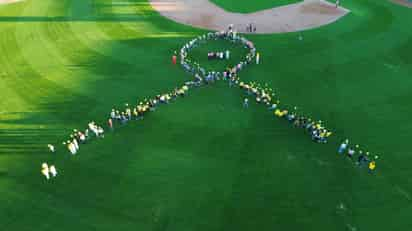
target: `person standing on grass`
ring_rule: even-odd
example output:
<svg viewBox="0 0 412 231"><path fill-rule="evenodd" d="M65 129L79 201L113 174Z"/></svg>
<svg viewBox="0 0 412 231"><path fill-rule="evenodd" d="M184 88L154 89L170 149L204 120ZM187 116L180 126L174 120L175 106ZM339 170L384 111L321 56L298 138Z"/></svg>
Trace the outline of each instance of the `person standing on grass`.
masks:
<svg viewBox="0 0 412 231"><path fill-rule="evenodd" d="M335 5L336 8L338 8L340 4L340 1L338 0L336 0Z"/></svg>
<svg viewBox="0 0 412 231"><path fill-rule="evenodd" d="M126 104L126 108L125 113L126 111L125 115L126 114L128 120L130 121L131 119L131 109L128 104Z"/></svg>
<svg viewBox="0 0 412 231"><path fill-rule="evenodd" d="M113 119L117 118L116 117L115 109L112 109L111 114L110 112L110 117Z"/></svg>
<svg viewBox="0 0 412 231"><path fill-rule="evenodd" d="M277 104L275 103L273 103L269 108L268 106L268 110L275 110L277 108Z"/></svg>
<svg viewBox="0 0 412 231"><path fill-rule="evenodd" d="M246 108L248 108L249 104L247 103L249 102L248 98L245 98L243 103L243 107Z"/></svg>
<svg viewBox="0 0 412 231"><path fill-rule="evenodd" d="M74 137L72 141L73 144L77 153L78 149L79 151L79 145L76 138Z"/></svg>
<svg viewBox="0 0 412 231"><path fill-rule="evenodd" d="M49 172L51 173L52 177L56 177L57 175L57 171L54 165L51 165L49 168Z"/></svg>
<svg viewBox="0 0 412 231"><path fill-rule="evenodd" d="M357 164L361 167L365 165L368 165L369 160L368 155L369 157L369 152L366 152L366 155L361 152L360 151L360 155L359 155Z"/></svg>
<svg viewBox="0 0 412 231"><path fill-rule="evenodd" d="M347 147L349 142L347 138L343 143L339 146L338 153L341 154L345 151Z"/></svg>
<svg viewBox="0 0 412 231"><path fill-rule="evenodd" d="M256 54L256 64L259 64L260 62L260 54L258 51Z"/></svg>
<svg viewBox="0 0 412 231"><path fill-rule="evenodd" d="M177 56L174 54L172 57L172 61L173 65L176 65L177 61Z"/></svg>
<svg viewBox="0 0 412 231"><path fill-rule="evenodd" d="M50 177L49 173L49 169L47 163L43 163L42 166L42 168L41 173L45 176L48 181Z"/></svg>
<svg viewBox="0 0 412 231"><path fill-rule="evenodd" d="M104 138L104 129L102 127L98 126L97 129L99 135L98 136L102 138Z"/></svg>
<svg viewBox="0 0 412 231"><path fill-rule="evenodd" d="M55 151L55 149L53 145L49 144L48 143L48 147L50 151L50 152L54 153Z"/></svg>
<svg viewBox="0 0 412 231"><path fill-rule="evenodd" d="M369 161L369 167L368 165L369 170L371 173L375 170L376 166L376 165L375 161L371 161L370 163Z"/></svg>
<svg viewBox="0 0 412 231"><path fill-rule="evenodd" d="M81 143L85 143L86 139L86 137L83 133L79 131L78 134L79 139Z"/></svg>
<svg viewBox="0 0 412 231"><path fill-rule="evenodd" d="M109 118L108 121L108 125L111 131L113 131L113 122L111 118Z"/></svg>
<svg viewBox="0 0 412 231"><path fill-rule="evenodd" d="M63 144L67 145L68 150L69 150L72 155L75 155L76 153L77 152L75 147L73 143L69 140Z"/></svg>
<svg viewBox="0 0 412 231"><path fill-rule="evenodd" d="M355 150L351 148L349 148L348 153L348 158L349 156L352 160L353 155L354 157L355 151Z"/></svg>

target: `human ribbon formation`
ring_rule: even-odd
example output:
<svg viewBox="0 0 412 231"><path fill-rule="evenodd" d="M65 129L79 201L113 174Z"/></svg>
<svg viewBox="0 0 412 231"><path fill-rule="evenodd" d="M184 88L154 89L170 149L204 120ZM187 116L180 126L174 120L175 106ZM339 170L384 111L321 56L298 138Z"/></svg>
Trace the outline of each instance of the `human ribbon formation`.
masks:
<svg viewBox="0 0 412 231"><path fill-rule="evenodd" d="M176 88L169 92L157 95L153 97L145 99L139 102L134 107L127 104L121 109L112 109L108 121L107 126L111 131L116 123L125 124L131 121L144 119L144 116L156 110L159 105L166 105L179 98L182 98L187 95L190 89L212 84L218 81L224 81L228 82L229 87L237 87L246 93L246 95L255 97L256 103L261 104L277 117L282 118L287 121L294 127L301 128L305 130L312 140L318 143L327 143L328 139L332 134L330 130L326 128L321 120L315 120L298 113L297 107L289 107L281 104L274 91L265 84L261 84L254 82L242 82L237 74L243 69L255 62L259 63L259 56L253 43L244 37L240 36L230 26L228 31L211 32L195 38L184 45L180 50L180 63L184 70L194 76L193 80L185 82L182 86ZM200 43L219 39L223 39L231 42L238 43L248 49L248 53L238 64L223 71L217 71L207 70L196 62L192 62L188 57L189 52L194 48L200 45ZM104 137L104 129L93 121L88 124L84 132L74 129L68 140L63 143L73 155L77 154L81 144L88 142L93 137ZM367 163L370 169L375 169L375 161L368 160L369 153L361 151L358 144L353 148L349 148L348 152L348 156L352 158L355 153L359 153L357 164L362 164ZM348 148L348 139L342 143L338 150L340 154ZM43 162L41 173L49 179L46 175L48 165ZM54 146L49 143L49 149L54 152ZM55 167L53 165L54 171L53 176L57 175ZM375 155L375 160L379 157ZM226 54L227 58L230 54Z"/></svg>

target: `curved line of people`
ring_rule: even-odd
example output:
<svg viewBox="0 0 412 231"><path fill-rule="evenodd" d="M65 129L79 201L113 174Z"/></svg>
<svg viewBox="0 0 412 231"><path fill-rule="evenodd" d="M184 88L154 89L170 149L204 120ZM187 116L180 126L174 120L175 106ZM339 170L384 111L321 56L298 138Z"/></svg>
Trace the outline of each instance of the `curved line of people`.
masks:
<svg viewBox="0 0 412 231"><path fill-rule="evenodd" d="M371 154L367 151L362 150L358 144L354 145L351 146L349 143L349 139L345 139L339 146L337 152L341 155L346 155L350 160L354 161L357 166L362 167L367 167L370 172L374 171L376 167L376 160L379 159L379 155L373 155Z"/></svg>
<svg viewBox="0 0 412 231"><path fill-rule="evenodd" d="M180 50L180 63L184 70L194 75L195 79L192 84L197 85L204 79L206 83L214 82L215 80L219 80L222 78L230 78L235 75L247 65L251 63L256 56L256 62L259 63L259 54L256 54L256 49L253 43L245 38L238 35L236 31L233 29L233 25L229 25L228 30L221 31L215 32L210 32L201 36L199 36L191 40L183 46ZM196 62L192 61L188 58L188 54L193 48L197 47L200 43L204 43L211 39L215 40L220 39L224 39L234 43L240 43L249 51L244 59L240 61L237 65L230 69L222 72L210 71L202 67ZM219 52L219 57L229 59L230 53L228 50L224 52ZM212 52L213 53L208 53L208 58L216 57L216 54Z"/></svg>
<svg viewBox="0 0 412 231"><path fill-rule="evenodd" d="M257 53L253 43L243 37L237 35L230 25L228 31L224 31L207 34L194 39L184 45L180 52L181 64L185 70L193 74L195 80L186 82L183 86L176 88L170 92L156 95L157 96L139 102L134 107L126 103L123 110L113 108L109 114L109 118L107 121L108 128L113 132L116 122L123 124L133 120L142 120L147 113L155 111L158 106L164 104L168 104L180 97L185 97L191 87L197 87L206 84L210 84L220 80L229 81L229 87L236 86L245 91L249 96L253 95L257 103L265 105L279 118L283 118L290 122L293 126L302 128L308 131L314 141L321 143L326 143L332 132L325 128L321 120L317 121L299 114L296 107L289 111L285 105L281 110L280 101L275 99L276 96L273 90L266 85L263 87L259 84L252 82L247 83L240 81L238 74L245 66L251 63L256 57L256 64L259 64L259 53ZM250 50L245 59L238 64L221 72L207 71L196 63L191 66L186 53L196 46L196 42L211 39L228 39L235 42L240 41L244 46ZM104 138L104 129L91 120L84 132L74 129L68 140L63 143L72 155L76 155L80 148L80 144L84 144L91 138L92 134L98 138ZM376 165L375 161L369 160L369 153L364 153L361 151L348 148L348 156L352 158L355 153L360 153L357 162L362 167L366 162L371 171L375 169ZM57 176L57 168L53 165L42 163L41 172L47 180ZM338 149L338 153L343 153L348 146L348 141L344 141ZM249 104L249 99L245 97L243 105L246 109ZM48 144L49 151L53 153L56 151L52 144ZM375 160L379 157L375 155ZM358 144L355 148L359 148Z"/></svg>
<svg viewBox="0 0 412 231"><path fill-rule="evenodd" d="M262 86L254 82L246 83L235 80L235 84L245 91L248 96L253 95L257 103L266 105L270 111L273 111L274 115L280 118L284 118L291 124L295 127L302 128L306 130L311 136L312 140L318 143L327 143L327 139L332 135L332 132L326 128L320 120L317 121L309 117L300 114L298 111L296 105L292 110L288 110L286 106L280 106L280 100L273 100L276 96L273 90L266 85ZM243 103L244 107L248 107L248 98L245 98Z"/></svg>

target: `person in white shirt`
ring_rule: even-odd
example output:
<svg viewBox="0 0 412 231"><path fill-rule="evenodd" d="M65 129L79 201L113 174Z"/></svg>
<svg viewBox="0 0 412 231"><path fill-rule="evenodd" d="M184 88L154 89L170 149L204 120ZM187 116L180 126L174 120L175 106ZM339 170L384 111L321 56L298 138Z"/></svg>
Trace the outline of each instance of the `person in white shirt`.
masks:
<svg viewBox="0 0 412 231"><path fill-rule="evenodd" d="M77 152L79 149L79 145L76 138L73 138L72 142Z"/></svg>
<svg viewBox="0 0 412 231"><path fill-rule="evenodd" d="M76 153L77 152L75 147L73 143L69 141L62 143L66 145L67 145L68 150L69 150L72 155L75 155Z"/></svg>
<svg viewBox="0 0 412 231"><path fill-rule="evenodd" d="M110 117L113 119L117 118L116 117L115 109L112 109L111 114L110 112Z"/></svg>
<svg viewBox="0 0 412 231"><path fill-rule="evenodd" d="M49 144L48 143L48 147L50 151L54 153L55 151L55 149L53 145Z"/></svg>
<svg viewBox="0 0 412 231"><path fill-rule="evenodd" d="M79 131L78 135L81 142L84 143L86 140L86 138L84 134L80 132Z"/></svg>
<svg viewBox="0 0 412 231"><path fill-rule="evenodd" d="M246 99L245 97L243 105L244 108L248 108L249 105L248 102L249 101L247 97Z"/></svg>
<svg viewBox="0 0 412 231"><path fill-rule="evenodd" d="M349 141L347 138L339 147L338 152L340 154L342 154L346 149L348 147Z"/></svg>
<svg viewBox="0 0 412 231"><path fill-rule="evenodd" d="M47 163L43 163L42 165L42 169L41 172L46 178L48 181L50 178L49 172L49 168L47 164Z"/></svg>
<svg viewBox="0 0 412 231"><path fill-rule="evenodd" d="M49 172L51 173L53 177L56 177L57 175L57 171L54 165L51 165L49 168Z"/></svg>

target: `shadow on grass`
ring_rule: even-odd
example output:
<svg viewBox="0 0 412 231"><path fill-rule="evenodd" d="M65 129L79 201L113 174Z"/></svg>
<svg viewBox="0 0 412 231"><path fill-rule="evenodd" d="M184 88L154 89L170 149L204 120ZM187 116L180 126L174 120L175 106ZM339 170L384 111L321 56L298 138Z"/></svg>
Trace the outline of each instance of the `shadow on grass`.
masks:
<svg viewBox="0 0 412 231"><path fill-rule="evenodd" d="M174 50L178 49L182 43L189 39L185 37L178 38L154 38L108 41L99 52L90 50L78 55L71 65L77 67L75 72L98 77L87 85L87 93L77 93L39 75L27 65L25 72L30 73L29 78L16 78L8 80L14 83L10 87L35 108L25 111L0 113L0 155L14 154L31 155L48 153L47 144L51 143L60 149L66 149L62 144L73 129L85 129L88 122L93 120L104 126L108 115L112 107L122 106L126 103L136 104L138 99L168 91L180 85L190 78L178 65L173 66L170 61L170 57ZM30 95L25 92L26 86L34 90ZM34 89L47 89L42 92Z"/></svg>

